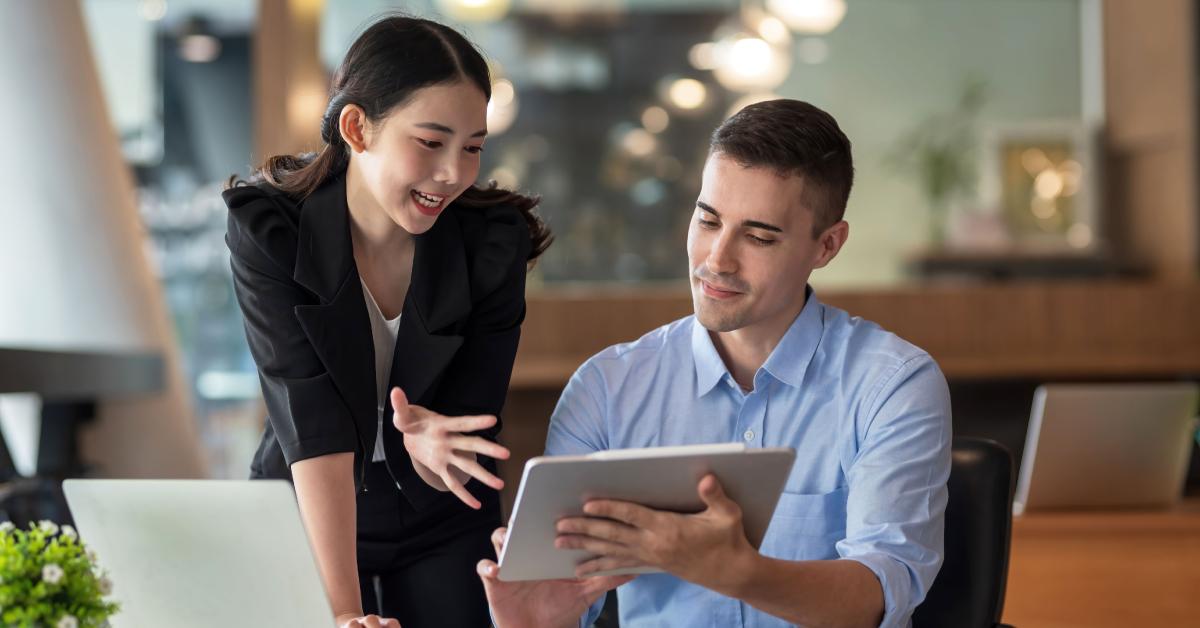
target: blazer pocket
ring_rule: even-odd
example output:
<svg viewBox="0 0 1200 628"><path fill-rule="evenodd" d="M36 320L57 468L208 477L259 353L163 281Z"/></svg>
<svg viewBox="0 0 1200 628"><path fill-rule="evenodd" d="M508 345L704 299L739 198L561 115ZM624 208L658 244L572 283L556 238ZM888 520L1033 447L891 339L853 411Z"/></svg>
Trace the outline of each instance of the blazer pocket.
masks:
<svg viewBox="0 0 1200 628"><path fill-rule="evenodd" d="M821 494L805 494L784 492L781 496L762 544L761 551L764 555L789 560L809 560L838 558L835 545L845 537L847 486L830 492Z"/></svg>

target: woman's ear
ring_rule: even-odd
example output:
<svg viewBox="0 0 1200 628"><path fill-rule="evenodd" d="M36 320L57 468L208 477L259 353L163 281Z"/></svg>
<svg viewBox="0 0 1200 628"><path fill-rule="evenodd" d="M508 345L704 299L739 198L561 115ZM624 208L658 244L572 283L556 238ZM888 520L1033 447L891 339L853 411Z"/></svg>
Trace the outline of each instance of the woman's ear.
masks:
<svg viewBox="0 0 1200 628"><path fill-rule="evenodd" d="M339 131L341 136L353 152L363 152L367 147L367 128L369 124L365 112L360 106L353 104L348 104L343 107L339 116Z"/></svg>

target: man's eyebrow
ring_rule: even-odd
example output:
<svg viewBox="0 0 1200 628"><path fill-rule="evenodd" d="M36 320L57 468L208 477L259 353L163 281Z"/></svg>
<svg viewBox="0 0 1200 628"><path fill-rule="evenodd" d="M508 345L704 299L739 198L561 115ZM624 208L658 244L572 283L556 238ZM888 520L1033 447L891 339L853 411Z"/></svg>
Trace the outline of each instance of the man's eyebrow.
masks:
<svg viewBox="0 0 1200 628"><path fill-rule="evenodd" d="M744 227L756 228L778 233L783 233L783 229L777 226L767 223L755 220L746 220L741 223ZM716 211L713 207L701 201L697 201L695 205L704 211L720 217L720 213Z"/></svg>
<svg viewBox="0 0 1200 628"><path fill-rule="evenodd" d="M424 122L420 123L416 123L415 126L448 134L453 134L454 130L442 124L434 122ZM471 135L472 138L477 137L483 137L487 135L487 129L478 131Z"/></svg>

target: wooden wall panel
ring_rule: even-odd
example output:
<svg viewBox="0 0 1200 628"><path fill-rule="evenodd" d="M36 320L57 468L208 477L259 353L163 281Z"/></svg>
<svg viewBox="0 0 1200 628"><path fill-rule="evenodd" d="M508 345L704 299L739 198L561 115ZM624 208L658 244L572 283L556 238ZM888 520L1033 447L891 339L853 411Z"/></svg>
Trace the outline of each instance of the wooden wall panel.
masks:
<svg viewBox="0 0 1200 628"><path fill-rule="evenodd" d="M328 77L319 58L319 26L324 0L259 0L259 14L254 35L255 142L253 159L256 165L269 156L281 154L294 154L321 148L320 125L328 100Z"/></svg>
<svg viewBox="0 0 1200 628"><path fill-rule="evenodd" d="M1108 233L1121 252L1146 263L1161 277L1171 279L1194 279L1200 271L1200 194L1198 190L1197 119L1196 6L1192 0L1160 0L1151 3L1105 0L1103 21L1107 158L1104 187L1113 228Z"/></svg>
<svg viewBox="0 0 1200 628"><path fill-rule="evenodd" d="M1193 282L1169 283L1081 281L968 285L936 285L869 291L833 291L818 295L824 301L875 322L930 352L951 379L1166 377L1200 374L1200 284ZM678 289L640 289L596 295L532 293L512 385L519 389L558 388L587 357L610 345L635 339L658 325L692 313L689 293Z"/></svg>

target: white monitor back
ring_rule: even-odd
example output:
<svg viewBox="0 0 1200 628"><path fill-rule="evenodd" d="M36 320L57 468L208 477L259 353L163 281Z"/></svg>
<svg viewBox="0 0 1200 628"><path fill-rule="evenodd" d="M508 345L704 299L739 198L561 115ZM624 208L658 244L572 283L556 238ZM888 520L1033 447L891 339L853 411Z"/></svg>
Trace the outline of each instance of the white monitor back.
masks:
<svg viewBox="0 0 1200 628"><path fill-rule="evenodd" d="M130 480L66 480L62 486L81 538L98 555L99 566L108 571L114 585L113 596L123 607L110 621L115 628L157 626L188 628L279 626L329 628L334 620L300 517L294 492L286 481Z"/></svg>
<svg viewBox="0 0 1200 628"><path fill-rule="evenodd" d="M1129 384L1117 383L1043 385L1036 390L1014 501L1015 513L1036 509L1083 507L1143 507L1167 505L1180 499L1191 449L1200 387L1193 382Z"/></svg>

